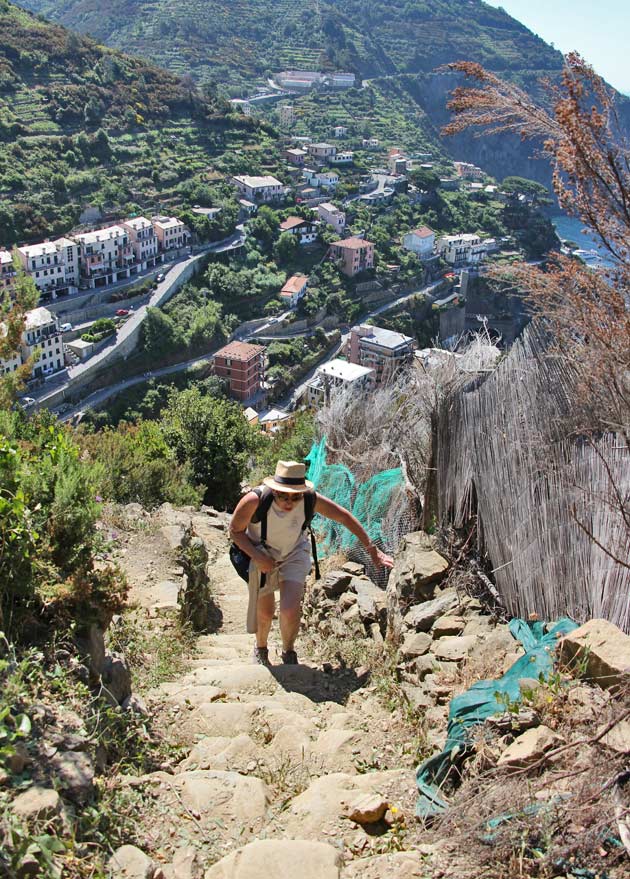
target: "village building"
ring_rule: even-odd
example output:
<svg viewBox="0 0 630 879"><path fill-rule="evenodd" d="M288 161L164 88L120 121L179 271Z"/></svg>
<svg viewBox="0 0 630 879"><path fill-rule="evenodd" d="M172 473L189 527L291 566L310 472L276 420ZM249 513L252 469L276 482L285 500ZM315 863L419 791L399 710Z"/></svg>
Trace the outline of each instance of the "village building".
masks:
<svg viewBox="0 0 630 879"><path fill-rule="evenodd" d="M232 178L233 183L244 198L255 203L261 203L278 201L284 199L287 189L280 181L271 176L260 176L240 175Z"/></svg>
<svg viewBox="0 0 630 879"><path fill-rule="evenodd" d="M292 308L296 307L300 299L305 295L308 284L308 276L298 273L288 279L280 292L281 301L287 306Z"/></svg>
<svg viewBox="0 0 630 879"><path fill-rule="evenodd" d="M362 143L362 147L365 149L376 149L379 147L380 143L379 139L374 137L368 138L363 138Z"/></svg>
<svg viewBox="0 0 630 879"><path fill-rule="evenodd" d="M412 338L400 333L374 326L366 325L357 325L351 328L348 346L348 358L351 363L370 368L373 372L372 381L374 386L379 386L389 380L403 365L413 361L415 344Z"/></svg>
<svg viewBox="0 0 630 879"><path fill-rule="evenodd" d="M356 76L354 73L340 72L335 72L337 73L328 74L326 78L333 88L353 88L356 83Z"/></svg>
<svg viewBox="0 0 630 879"><path fill-rule="evenodd" d="M278 409L272 409L260 415L258 422L262 430L266 433L273 434L293 423L295 419L291 413Z"/></svg>
<svg viewBox="0 0 630 879"><path fill-rule="evenodd" d="M346 214L330 202L325 202L318 205L316 209L319 217L322 221L331 226L338 234L342 234L346 224Z"/></svg>
<svg viewBox="0 0 630 879"><path fill-rule="evenodd" d="M373 386L373 369L351 363L341 359L334 359L319 367L314 377L307 383L305 393L306 405L313 409L317 409L329 401L332 390L340 388L350 388L359 393L366 393Z"/></svg>
<svg viewBox="0 0 630 879"><path fill-rule="evenodd" d="M418 255L421 260L427 260L433 257L435 242L435 234L429 227L423 226L405 234L403 237L403 245L405 249Z"/></svg>
<svg viewBox="0 0 630 879"><path fill-rule="evenodd" d="M274 76L275 80L282 88L301 90L307 90L311 88L315 85L323 82L323 74L317 71L297 70L290 69L281 71Z"/></svg>
<svg viewBox="0 0 630 879"><path fill-rule="evenodd" d="M105 286L136 273L136 258L130 239L129 231L121 226L115 225L106 228L75 235L74 238L79 247L79 257L81 285L89 287Z"/></svg>
<svg viewBox="0 0 630 879"><path fill-rule="evenodd" d="M38 307L26 313L25 323L22 338L20 355L24 363L38 350L39 357L33 368L32 377L44 377L52 374L64 368L65 361L62 338L57 319L49 310L43 307Z"/></svg>
<svg viewBox="0 0 630 879"><path fill-rule="evenodd" d="M307 245L312 243L317 240L318 229L317 224L299 217L291 216L280 223L280 228L281 232L287 232L293 236L301 246Z"/></svg>
<svg viewBox="0 0 630 879"><path fill-rule="evenodd" d="M485 176L483 170L477 166L470 163L456 161L454 165L457 174L460 178L478 180Z"/></svg>
<svg viewBox="0 0 630 879"><path fill-rule="evenodd" d="M153 218L152 223L157 239L160 251L165 252L172 250L180 249L188 245L191 237L190 232L187 227L182 221L175 217L160 217Z"/></svg>
<svg viewBox="0 0 630 879"><path fill-rule="evenodd" d="M341 261L341 271L350 278L364 271L374 267L374 244L366 240L356 237L350 238L331 243L329 254L332 259Z"/></svg>
<svg viewBox="0 0 630 879"><path fill-rule="evenodd" d="M352 164L354 161L354 152L349 150L343 151L337 151L334 156L330 157L328 161L333 165L341 165Z"/></svg>
<svg viewBox="0 0 630 879"><path fill-rule="evenodd" d="M288 148L285 152L286 159L291 163L299 167L304 166L308 152L298 147L294 148Z"/></svg>
<svg viewBox="0 0 630 879"><path fill-rule="evenodd" d="M242 411L248 423L253 426L259 423L259 414L253 407L247 407Z"/></svg>
<svg viewBox="0 0 630 879"><path fill-rule="evenodd" d="M456 235L449 235L441 237L436 244L437 253L451 266L457 267L479 263L484 258L486 251L485 247L478 235L470 233Z"/></svg>
<svg viewBox="0 0 630 879"><path fill-rule="evenodd" d="M292 125L295 120L294 106L290 104L283 104L278 107L280 125L283 127L288 127Z"/></svg>
<svg viewBox="0 0 630 879"><path fill-rule="evenodd" d="M239 341L232 341L215 353L213 360L213 371L215 375L226 380L228 384L230 395L241 401L250 401L261 391L264 378L265 347Z"/></svg>
<svg viewBox="0 0 630 879"><path fill-rule="evenodd" d="M5 289L13 283L16 274L13 259L12 253L6 250L0 250L0 291Z"/></svg>
<svg viewBox="0 0 630 879"><path fill-rule="evenodd" d="M326 143L315 143L308 146L308 153L314 158L322 162L325 162L335 155L338 149L333 145Z"/></svg>
<svg viewBox="0 0 630 879"><path fill-rule="evenodd" d="M309 186L328 190L335 189L339 182L339 176L336 172L328 171L318 171L308 168L304 168L302 174L303 178Z"/></svg>
<svg viewBox="0 0 630 879"><path fill-rule="evenodd" d="M344 126L335 126L333 129L333 133L335 138L343 138L347 136L348 132L348 128Z"/></svg>
<svg viewBox="0 0 630 879"><path fill-rule="evenodd" d="M143 217L137 217L123 221L122 227L128 231L131 245L135 255L136 262L139 263L143 270L156 264L158 253L158 237L151 221Z"/></svg>
<svg viewBox="0 0 630 879"><path fill-rule="evenodd" d="M47 301L61 295L76 292L79 281L79 250L75 241L65 238L61 238L54 241L46 241L31 245L26 245L18 248L20 259L24 268L33 279L38 290L42 301Z"/></svg>
<svg viewBox="0 0 630 879"><path fill-rule="evenodd" d="M250 101L246 99L231 99L229 103L232 109L243 112L242 113L249 118L252 114L252 109Z"/></svg>

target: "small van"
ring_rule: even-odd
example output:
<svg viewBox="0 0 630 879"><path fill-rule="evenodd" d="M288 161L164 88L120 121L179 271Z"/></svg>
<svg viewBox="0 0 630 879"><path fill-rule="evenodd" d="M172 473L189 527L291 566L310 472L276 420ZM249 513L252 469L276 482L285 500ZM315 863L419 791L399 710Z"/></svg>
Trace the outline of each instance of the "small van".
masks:
<svg viewBox="0 0 630 879"><path fill-rule="evenodd" d="M60 326L60 330L62 333L67 332L69 332L73 330L73 324L69 322L65 322L67 323L62 323Z"/></svg>

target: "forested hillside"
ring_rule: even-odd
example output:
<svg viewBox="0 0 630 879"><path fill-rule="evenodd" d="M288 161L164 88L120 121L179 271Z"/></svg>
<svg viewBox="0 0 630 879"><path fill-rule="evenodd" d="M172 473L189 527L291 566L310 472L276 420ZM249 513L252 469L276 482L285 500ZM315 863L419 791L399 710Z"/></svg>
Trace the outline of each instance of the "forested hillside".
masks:
<svg viewBox="0 0 630 879"><path fill-rule="evenodd" d="M199 91L193 82L159 69L144 60L99 46L95 41L46 22L10 3L0 3L0 239L3 245L65 231L76 223L83 207L89 204L116 211L150 208L165 210L177 209L186 198L181 185L207 168L209 158L218 166L223 155L245 145L254 150L264 142L263 128L255 121L227 114L227 104L209 93Z"/></svg>
<svg viewBox="0 0 630 879"><path fill-rule="evenodd" d="M306 0L298 4L285 0L181 0L175 5L162 0L113 0L105 6L97 0L27 0L24 5L77 30L89 33L110 45L138 53L178 73L190 72L201 80L213 78L220 82L241 85L266 76L267 72L288 67L330 68L352 70L361 78L432 71L437 65L464 58L478 61L490 68L526 77L528 71L559 70L562 56L502 10L475 0L463 4L454 0L394 0L386 3L375 0Z"/></svg>

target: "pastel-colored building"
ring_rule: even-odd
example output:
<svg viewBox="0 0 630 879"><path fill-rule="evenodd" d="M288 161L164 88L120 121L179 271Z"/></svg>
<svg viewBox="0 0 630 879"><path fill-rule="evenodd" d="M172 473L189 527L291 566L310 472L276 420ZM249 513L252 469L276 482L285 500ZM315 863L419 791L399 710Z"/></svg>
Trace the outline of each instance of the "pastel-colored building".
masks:
<svg viewBox="0 0 630 879"><path fill-rule="evenodd" d="M190 241L190 232L187 227L182 221L175 217L156 217L152 219L152 223L157 239L160 252L165 252L186 247Z"/></svg>
<svg viewBox="0 0 630 879"><path fill-rule="evenodd" d="M31 245L27 245L17 248L24 269L31 275L40 293L40 300L45 301L76 291L79 281L79 249L76 241L65 238L61 238L54 241L46 241Z"/></svg>
<svg viewBox="0 0 630 879"><path fill-rule="evenodd" d="M137 269L136 258L130 238L129 230L121 226L115 225L109 227L75 235L74 239L79 247L79 257L81 284L88 287L105 286L136 273Z"/></svg>
<svg viewBox="0 0 630 879"><path fill-rule="evenodd" d="M261 391L264 377L265 347L239 341L232 341L214 354L213 361L213 368L214 374L227 380L231 396L242 401L251 400Z"/></svg>
<svg viewBox="0 0 630 879"><path fill-rule="evenodd" d="M335 126L333 129L333 133L336 138L343 138L347 136L348 132L347 127L343 126Z"/></svg>
<svg viewBox="0 0 630 879"><path fill-rule="evenodd" d="M21 355L24 363L37 349L40 353L32 373L34 377L46 376L58 371L64 367L65 363L62 338L57 319L49 310L42 306L27 312L24 329L22 336Z"/></svg>
<svg viewBox="0 0 630 879"><path fill-rule="evenodd" d="M421 260L426 260L432 258L435 244L435 234L429 227L423 226L405 234L403 237L403 244L404 248L418 255Z"/></svg>
<svg viewBox="0 0 630 879"><path fill-rule="evenodd" d="M14 266L12 253L6 250L0 250L0 290L3 290L12 284L16 274Z"/></svg>
<svg viewBox="0 0 630 879"><path fill-rule="evenodd" d="M331 171L318 171L308 168L304 168L302 174L303 178L310 186L322 189L333 189L339 184L339 175Z"/></svg>
<svg viewBox="0 0 630 879"><path fill-rule="evenodd" d="M278 107L280 125L284 127L288 127L292 125L295 119L294 105L289 104L283 104Z"/></svg>
<svg viewBox="0 0 630 879"><path fill-rule="evenodd" d="M131 244L135 256L136 262L143 264L143 268L155 265L158 253L158 239L153 225L151 221L143 217L137 217L123 221L122 226L128 231Z"/></svg>
<svg viewBox="0 0 630 879"><path fill-rule="evenodd" d="M298 244L302 246L310 244L317 240L318 228L316 223L305 220L301 217L291 216L280 223L280 228L281 232L287 232L297 239Z"/></svg>
<svg viewBox="0 0 630 879"><path fill-rule="evenodd" d="M295 307L306 292L308 284L308 276L298 273L288 279L280 292L281 301L290 307Z"/></svg>
<svg viewBox="0 0 630 879"><path fill-rule="evenodd" d="M240 194L250 201L257 203L278 201L284 199L288 189L278 180L271 176L262 176L240 175L232 178L232 182L237 188Z"/></svg>
<svg viewBox="0 0 630 879"><path fill-rule="evenodd" d="M400 333L374 326L366 325L358 325L351 328L348 349L348 356L351 363L370 368L373 373L372 379L373 385L378 386L390 379L402 366L413 361L415 344L412 338Z"/></svg>
<svg viewBox="0 0 630 879"><path fill-rule="evenodd" d="M354 161L354 152L349 150L339 151L333 156L328 160L331 164L336 165L343 165L352 164Z"/></svg>
<svg viewBox="0 0 630 879"><path fill-rule="evenodd" d="M278 409L272 409L260 415L258 422L261 428L265 433L272 434L277 432L283 428L292 424L295 419L291 413Z"/></svg>
<svg viewBox="0 0 630 879"><path fill-rule="evenodd" d="M333 390L341 388L351 388L358 393L366 393L373 385L373 369L351 363L341 359L334 359L319 367L314 377L306 384L306 404L311 408L316 409L327 403Z"/></svg>
<svg viewBox="0 0 630 879"><path fill-rule="evenodd" d="M308 154L305 150L295 147L297 148L288 148L285 152L286 159L291 163L299 167L304 166L306 158Z"/></svg>
<svg viewBox="0 0 630 879"><path fill-rule="evenodd" d="M325 162L336 154L337 148L333 145L326 143L315 143L308 146L308 153L314 158L322 162Z"/></svg>
<svg viewBox="0 0 630 879"><path fill-rule="evenodd" d="M346 214L338 208L332 203L325 202L318 205L316 209L318 215L321 220L332 227L338 234L342 234L346 224Z"/></svg>
<svg viewBox="0 0 630 879"><path fill-rule="evenodd" d="M484 174L483 170L477 166L473 164L465 162L454 162L454 166L457 174L460 178L478 180L483 178Z"/></svg>
<svg viewBox="0 0 630 879"><path fill-rule="evenodd" d="M373 268L374 264L374 244L366 240L356 237L352 237L332 243L330 247L330 258L341 261L341 270L347 277L352 277L363 271Z"/></svg>
<svg viewBox="0 0 630 879"><path fill-rule="evenodd" d="M479 263L486 256L486 249L479 236L471 233L464 234L443 236L436 242L436 249L439 255L450 265L457 267L464 265Z"/></svg>

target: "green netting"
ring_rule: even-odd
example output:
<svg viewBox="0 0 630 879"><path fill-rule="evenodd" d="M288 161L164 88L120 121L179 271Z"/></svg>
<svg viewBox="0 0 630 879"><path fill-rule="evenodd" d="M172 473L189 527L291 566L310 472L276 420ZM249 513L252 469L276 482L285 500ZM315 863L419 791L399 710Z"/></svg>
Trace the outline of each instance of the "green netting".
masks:
<svg viewBox="0 0 630 879"><path fill-rule="evenodd" d="M410 530L410 514L403 490L404 482L401 468L393 468L371 476L365 482L358 482L352 472L344 464L327 464L326 437L313 445L306 459L309 465L308 478L314 483L316 490L352 512L361 523L369 535L371 540L387 551L395 550L401 535ZM357 539L346 529L330 520L317 517L313 525L323 555L330 555L340 550L347 552L357 545Z"/></svg>
<svg viewBox="0 0 630 879"><path fill-rule="evenodd" d="M510 623L510 630L513 636L521 642L526 651L501 678L494 680L485 680L475 683L470 689L453 699L450 704L446 743L442 752L430 758L418 767L416 775L417 785L420 792L416 807L417 817L428 818L445 811L446 805L439 792L439 786L444 780L452 767L461 762L470 750L470 727L483 722L490 716L501 713L503 709L497 696L508 695L512 702L520 701L521 693L519 684L522 679L549 675L553 668L554 654L558 638L577 628L577 624L568 618L562 618L545 635L544 624L540 622L528 623L521 619L513 619Z"/></svg>

